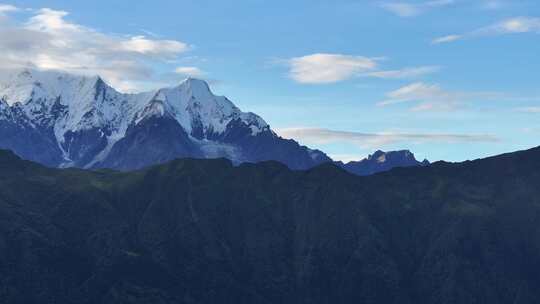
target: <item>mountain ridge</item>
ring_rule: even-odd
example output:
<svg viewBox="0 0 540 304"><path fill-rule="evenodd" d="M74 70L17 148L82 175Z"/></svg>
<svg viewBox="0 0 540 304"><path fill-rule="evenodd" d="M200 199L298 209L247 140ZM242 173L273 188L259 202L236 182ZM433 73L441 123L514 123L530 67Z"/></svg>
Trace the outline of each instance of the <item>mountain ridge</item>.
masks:
<svg viewBox="0 0 540 304"><path fill-rule="evenodd" d="M138 94L124 94L107 85L99 76L90 77L73 75L59 72L27 70L15 72L0 85L0 131L4 138L9 138L9 133L16 133L20 141L0 140L0 147L12 149L28 159L35 160L53 167L66 167L97 168L108 166L126 170L139 168L178 157L226 157L237 163L274 159L281 161L296 169L307 168L330 159L321 151L309 149L293 141L283 139L273 132L265 121L254 113L242 112L226 97L214 95L205 81L189 78L177 86ZM151 126L157 124L170 131L169 138L164 138ZM173 150L159 152L154 147L138 145L142 141ZM130 161L118 159L120 153L129 153ZM144 153L152 155L152 161L144 161ZM43 151L46 157L37 154L35 149ZM147 134L140 133L134 134L135 130L151 132ZM109 157L112 152L117 158ZM133 141L127 142L128 136ZM37 136L43 139L36 141Z"/></svg>
<svg viewBox="0 0 540 304"><path fill-rule="evenodd" d="M141 93L120 93L98 76L81 76L61 72L24 69L12 71L0 81L0 148L10 149L27 159L53 167L75 167L91 169L106 168L131 170L165 162L179 157L198 158L214 158L225 157L237 164L270 160L280 161L293 169L307 169L332 160L324 152L306 147L291 139L285 139L276 134L262 118L252 112L243 112L226 97L214 95L206 81L190 78L175 86ZM381 162L367 159L358 162L336 163L352 173L359 175L368 175L402 166L427 165L416 161L408 150L391 152L376 151L390 160Z"/></svg>
<svg viewBox="0 0 540 304"><path fill-rule="evenodd" d="M180 159L130 172L105 170L55 169L24 160L12 153L0 151L0 271L0 301L8 303L124 303L129 299L130 303L215 303L224 300L237 303L359 303L428 304L432 303L531 304L539 302L540 262L540 213L538 195L540 176L540 147L528 150L462 163L438 162L426 167L399 168L370 176L356 176L332 164L324 164L305 171L295 171L278 162L234 165L230 160Z"/></svg>

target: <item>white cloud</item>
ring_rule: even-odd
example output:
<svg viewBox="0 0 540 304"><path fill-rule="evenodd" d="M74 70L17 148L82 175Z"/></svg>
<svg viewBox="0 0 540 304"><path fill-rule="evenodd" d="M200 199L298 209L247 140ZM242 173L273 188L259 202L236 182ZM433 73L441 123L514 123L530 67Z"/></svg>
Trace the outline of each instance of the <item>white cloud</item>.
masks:
<svg viewBox="0 0 540 304"><path fill-rule="evenodd" d="M375 69L377 65L377 60L361 56L351 56L339 54L313 54L305 56L293 58L288 61L290 68L290 77L299 83L310 84L318 84L333 83L346 80L363 72Z"/></svg>
<svg viewBox="0 0 540 304"><path fill-rule="evenodd" d="M401 103L410 102L414 102L419 103L412 109L417 111L432 110L450 110L458 107L460 94L443 90L439 85L433 84L427 84L422 82L418 82L400 88L394 91L387 93L387 99L377 104L380 106L384 106Z"/></svg>
<svg viewBox="0 0 540 304"><path fill-rule="evenodd" d="M497 92L463 92L446 90L437 84L429 84L422 82L417 82L402 87L386 94L387 99L376 104L379 106L386 106L404 103L413 103L414 105L410 110L417 111L450 111L455 110L477 100L488 101L507 99L510 100L517 100L516 97L510 96Z"/></svg>
<svg viewBox="0 0 540 304"><path fill-rule="evenodd" d="M473 38L487 36L493 36L510 34L529 33L540 33L540 18L532 17L516 17L514 18L507 19L498 23L463 34L457 35L450 35L437 38L432 41L435 44L446 43L468 38Z"/></svg>
<svg viewBox="0 0 540 304"><path fill-rule="evenodd" d="M467 143L480 142L496 142L500 140L493 135L475 134L456 134L434 133L405 133L391 132L369 133L341 131L319 128L309 128L300 127L296 128L290 128L278 129L277 132L280 136L287 138L294 138L305 144L319 145L335 143L345 143L354 144L363 148L379 148L384 145L400 143L446 143L463 142Z"/></svg>
<svg viewBox="0 0 540 304"><path fill-rule="evenodd" d="M203 77L205 73L200 69L196 67L177 67L174 72L180 75L191 77Z"/></svg>
<svg viewBox="0 0 540 304"><path fill-rule="evenodd" d="M152 39L142 36L127 36L104 33L92 28L86 27L67 20L68 12L45 8L37 11L26 22L20 23L9 22L0 28L0 67L5 68L30 67L35 68L60 70L72 73L87 74L99 74L118 89L126 91L143 90L156 85L164 85L156 80L158 72L154 66L176 59L191 48L186 43L174 40Z"/></svg>
<svg viewBox="0 0 540 304"><path fill-rule="evenodd" d="M4 4L0 4L0 15L2 15L6 13L18 11L19 9L16 7L12 5Z"/></svg>
<svg viewBox="0 0 540 304"><path fill-rule="evenodd" d="M379 61L384 60L381 58L370 58L362 56L354 56L339 54L313 54L294 58L285 61L289 67L289 77L299 83L306 84L328 84L348 80L354 77L371 77L383 79L398 79L415 78L440 71L440 66L430 66L412 67L394 70L379 70Z"/></svg>
<svg viewBox="0 0 540 304"><path fill-rule="evenodd" d="M418 67L406 68L398 70L386 70L370 72L364 75L377 78L388 79L399 79L414 78L434 73L440 70L440 66L424 66L422 67Z"/></svg>
<svg viewBox="0 0 540 304"><path fill-rule="evenodd" d="M431 9L447 6L452 4L456 1L452 0L436 0L432 1L428 1L419 3L405 2L387 2L380 4L382 8L398 16L403 17L412 17L417 16Z"/></svg>
<svg viewBox="0 0 540 304"><path fill-rule="evenodd" d="M540 18L518 17L516 18L509 19L480 31L478 34L503 34L522 33L533 32L540 33Z"/></svg>
<svg viewBox="0 0 540 304"><path fill-rule="evenodd" d="M449 35L441 37L440 37L433 40L432 42L433 44L437 44L446 43L458 40L462 38L462 35Z"/></svg>
<svg viewBox="0 0 540 304"><path fill-rule="evenodd" d="M143 36L136 36L131 38L128 40L122 41L120 45L120 50L136 52L143 54L163 55L167 55L174 56L179 53L186 52L189 48L186 44L178 41L170 40L156 40L148 39Z"/></svg>

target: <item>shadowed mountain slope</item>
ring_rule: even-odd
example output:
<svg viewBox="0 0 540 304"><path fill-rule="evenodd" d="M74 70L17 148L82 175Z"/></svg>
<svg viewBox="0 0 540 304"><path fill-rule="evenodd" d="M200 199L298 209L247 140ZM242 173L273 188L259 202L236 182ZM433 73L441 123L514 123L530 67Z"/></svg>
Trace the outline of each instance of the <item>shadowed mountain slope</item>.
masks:
<svg viewBox="0 0 540 304"><path fill-rule="evenodd" d="M136 172L122 173L107 170L95 172L72 169L51 169L20 159L10 152L0 151L0 303L400 303L513 303L539 303L540 264L540 149L533 149L481 160L456 164L438 162L426 167L402 168L368 177L354 176L329 163L308 171L292 171L280 163L271 162L235 167L227 160L178 160Z"/></svg>

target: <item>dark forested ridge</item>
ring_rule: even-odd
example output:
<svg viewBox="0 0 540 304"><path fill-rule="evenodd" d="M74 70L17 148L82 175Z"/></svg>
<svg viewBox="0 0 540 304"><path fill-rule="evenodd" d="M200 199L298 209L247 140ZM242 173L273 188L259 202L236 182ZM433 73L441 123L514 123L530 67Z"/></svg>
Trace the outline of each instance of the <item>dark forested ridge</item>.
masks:
<svg viewBox="0 0 540 304"><path fill-rule="evenodd" d="M51 169L20 159L10 152L0 151L0 303L386 303L404 304L441 303L540 303L540 152L539 148L481 160L456 164L436 163L425 167L401 168L368 177L355 176L329 164L307 171L291 171L281 164L270 162L235 167L227 160L179 160L131 173Z"/></svg>

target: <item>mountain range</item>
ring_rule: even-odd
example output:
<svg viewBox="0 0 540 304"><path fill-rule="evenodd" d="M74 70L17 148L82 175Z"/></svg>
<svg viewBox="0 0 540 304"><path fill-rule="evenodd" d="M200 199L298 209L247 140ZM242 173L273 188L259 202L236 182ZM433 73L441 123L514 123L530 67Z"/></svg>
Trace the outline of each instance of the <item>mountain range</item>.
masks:
<svg viewBox="0 0 540 304"><path fill-rule="evenodd" d="M104 82L99 76L91 77L74 75L60 72L26 69L9 72L0 82L0 148L12 150L24 159L35 161L50 167L73 167L90 169L109 168L123 170L133 170L179 158L226 158L237 164L248 162L253 163L270 160L278 161L293 169L306 169L332 161L325 153L300 145L296 141L279 137L263 119L255 114L243 112L225 97L214 95L205 81L190 78L175 87L135 94L125 94L119 92ZM384 162L379 155L376 161L369 160L341 165L351 172L363 175L387 170L397 166L417 165L410 151L393 152Z"/></svg>
<svg viewBox="0 0 540 304"><path fill-rule="evenodd" d="M422 167L400 168L368 177L355 176L332 164L324 164L307 171L293 171L277 161L236 165L225 159L205 160L182 159L132 172L106 170L54 169L21 159L11 152L0 150L0 303L105 303L199 303L282 303L451 304L466 303L489 304L531 304L540 302L540 148L480 160L454 164L441 162Z"/></svg>

